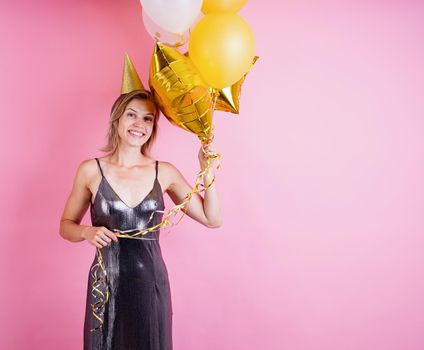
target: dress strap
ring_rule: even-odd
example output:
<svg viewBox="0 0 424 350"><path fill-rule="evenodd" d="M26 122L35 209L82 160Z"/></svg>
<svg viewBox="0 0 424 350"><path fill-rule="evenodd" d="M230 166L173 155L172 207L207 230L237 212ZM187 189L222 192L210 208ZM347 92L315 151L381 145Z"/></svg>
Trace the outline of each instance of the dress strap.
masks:
<svg viewBox="0 0 424 350"><path fill-rule="evenodd" d="M156 160L156 174L155 181L157 179L158 171L158 160Z"/></svg>
<svg viewBox="0 0 424 350"><path fill-rule="evenodd" d="M100 165L100 163L98 159L96 158L95 158L99 167L102 177L104 177L102 169Z"/></svg>

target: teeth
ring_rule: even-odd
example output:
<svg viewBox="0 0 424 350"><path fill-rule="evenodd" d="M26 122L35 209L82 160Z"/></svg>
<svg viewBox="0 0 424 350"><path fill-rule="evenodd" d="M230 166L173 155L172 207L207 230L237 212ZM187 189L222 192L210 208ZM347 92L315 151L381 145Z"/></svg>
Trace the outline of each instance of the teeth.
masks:
<svg viewBox="0 0 424 350"><path fill-rule="evenodd" d="M130 133L136 136L144 136L144 134L143 133L131 130L129 130L129 134Z"/></svg>

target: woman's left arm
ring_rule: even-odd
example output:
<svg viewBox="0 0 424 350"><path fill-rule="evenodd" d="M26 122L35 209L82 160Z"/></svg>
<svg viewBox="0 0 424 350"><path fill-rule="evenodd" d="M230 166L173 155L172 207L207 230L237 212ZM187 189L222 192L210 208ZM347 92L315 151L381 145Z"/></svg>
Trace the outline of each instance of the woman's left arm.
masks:
<svg viewBox="0 0 424 350"><path fill-rule="evenodd" d="M216 180L203 192L204 194L203 198L198 192L193 194L186 208L186 214L193 219L210 228L216 228L222 226L222 221L218 193L215 184ZM165 174L166 174L168 186L166 190L173 202L176 204L182 203L187 193L191 192L192 188L178 169L170 163L166 162L161 162L166 168ZM213 171L210 167L203 177L203 183L206 185L211 182L214 176ZM203 168L206 162L206 158L203 152L202 148L199 149L199 159L200 167ZM208 153L211 149L210 144L208 148L206 145L205 149Z"/></svg>

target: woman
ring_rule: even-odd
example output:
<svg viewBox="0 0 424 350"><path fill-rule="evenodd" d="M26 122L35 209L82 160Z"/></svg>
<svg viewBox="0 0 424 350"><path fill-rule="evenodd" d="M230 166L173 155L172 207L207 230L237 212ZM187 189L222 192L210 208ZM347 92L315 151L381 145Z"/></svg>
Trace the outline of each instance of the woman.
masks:
<svg viewBox="0 0 424 350"><path fill-rule="evenodd" d="M103 325L93 331L100 321L93 315L92 306L96 301L92 293L93 275L89 273L84 328L84 349L147 350L172 350L172 304L167 270L163 260L159 243L159 230L149 232L138 239L119 237L111 230L134 231L153 226L161 222L164 211L163 192L167 193L175 204L181 203L186 195L192 188L175 166L168 162L154 160L149 155L148 151L156 137L159 110L151 93L145 90L135 90L121 95L113 105L110 119L107 146L101 150L109 153L104 157L86 160L79 165L74 181L72 191L65 206L60 225L60 236L72 242L86 241L101 250L106 272L110 293L102 314ZM203 197L197 193L193 195L186 211L187 215L207 227L214 228L221 226L221 216L217 191L213 182L206 190ZM81 220L90 204L92 226L80 225ZM201 148L198 155L201 169L205 166L206 158ZM213 175L210 170L203 178L204 184L210 183ZM98 256L97 251L92 266L96 263ZM210 145L206 152L212 152Z"/></svg>

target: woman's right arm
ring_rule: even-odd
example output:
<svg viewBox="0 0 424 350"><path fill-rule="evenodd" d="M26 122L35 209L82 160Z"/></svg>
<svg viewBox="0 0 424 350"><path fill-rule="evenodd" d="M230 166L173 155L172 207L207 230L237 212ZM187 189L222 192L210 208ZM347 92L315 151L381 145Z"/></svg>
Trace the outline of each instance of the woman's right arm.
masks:
<svg viewBox="0 0 424 350"><path fill-rule="evenodd" d="M97 247L101 248L111 242L111 238L116 241L118 240L115 233L104 227L96 227L84 225L79 225L88 208L90 203L91 193L88 186L89 180L96 168L93 168L94 163L90 160L85 160L78 167L73 183L72 189L65 206L60 222L60 228L59 232L61 237L72 242L77 242L85 240Z"/></svg>

